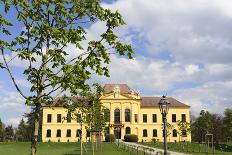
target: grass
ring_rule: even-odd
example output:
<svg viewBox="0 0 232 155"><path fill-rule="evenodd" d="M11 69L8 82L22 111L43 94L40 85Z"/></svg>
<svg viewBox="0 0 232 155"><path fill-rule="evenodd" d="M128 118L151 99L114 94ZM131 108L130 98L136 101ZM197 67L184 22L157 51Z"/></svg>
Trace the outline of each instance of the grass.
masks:
<svg viewBox="0 0 232 155"><path fill-rule="evenodd" d="M195 155L206 155L206 149L205 145L200 144L196 143L168 143L168 150L179 152L182 152ZM221 144L221 145L216 147L215 154L220 155L232 155L232 144L230 143L226 144ZM140 144L157 148L163 149L163 143L155 143L149 142L151 143L140 143ZM209 148L209 154L213 154L211 148Z"/></svg>
<svg viewBox="0 0 232 155"><path fill-rule="evenodd" d="M80 155L80 143L39 143L39 147L38 152L39 155ZM8 142L4 143L0 143L0 155L30 155L30 143L28 142ZM95 152L95 155L130 155L127 153L117 149L117 147L112 143L103 143L102 153L100 150ZM87 147L89 151L87 152L89 153L83 153L83 155L92 155L91 143L88 143Z"/></svg>

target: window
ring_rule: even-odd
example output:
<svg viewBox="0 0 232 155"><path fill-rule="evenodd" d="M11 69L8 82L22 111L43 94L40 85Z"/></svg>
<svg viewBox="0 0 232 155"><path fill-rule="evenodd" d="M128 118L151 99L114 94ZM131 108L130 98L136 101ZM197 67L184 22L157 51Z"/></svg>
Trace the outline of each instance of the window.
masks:
<svg viewBox="0 0 232 155"><path fill-rule="evenodd" d="M109 127L105 127L105 134L110 134L110 132Z"/></svg>
<svg viewBox="0 0 232 155"><path fill-rule="evenodd" d="M153 137L157 137L157 129L153 129Z"/></svg>
<svg viewBox="0 0 232 155"><path fill-rule="evenodd" d="M52 130L48 129L46 135L46 137L51 137L51 131Z"/></svg>
<svg viewBox="0 0 232 155"><path fill-rule="evenodd" d="M186 115L184 114L181 115L181 120L182 122L186 122Z"/></svg>
<svg viewBox="0 0 232 155"><path fill-rule="evenodd" d="M147 121L147 114L143 114L143 122L146 123Z"/></svg>
<svg viewBox="0 0 232 155"><path fill-rule="evenodd" d="M136 124L138 121L138 114L134 114Z"/></svg>
<svg viewBox="0 0 232 155"><path fill-rule="evenodd" d="M71 137L71 129L67 129L66 137Z"/></svg>
<svg viewBox="0 0 232 155"><path fill-rule="evenodd" d="M79 129L77 129L76 133L76 137L81 137L82 133L83 132Z"/></svg>
<svg viewBox="0 0 232 155"><path fill-rule="evenodd" d="M157 122L157 115L156 114L152 114L152 118L154 124L155 123Z"/></svg>
<svg viewBox="0 0 232 155"><path fill-rule="evenodd" d="M173 137L177 137L177 130L175 128L173 131Z"/></svg>
<svg viewBox="0 0 232 155"><path fill-rule="evenodd" d="M147 129L144 129L143 132L143 137L147 137L148 136L147 133Z"/></svg>
<svg viewBox="0 0 232 155"><path fill-rule="evenodd" d="M130 122L130 109L125 109L125 122Z"/></svg>
<svg viewBox="0 0 232 155"><path fill-rule="evenodd" d="M104 112L105 121L108 122L110 122L110 110L109 109L105 109Z"/></svg>
<svg viewBox="0 0 232 155"><path fill-rule="evenodd" d="M81 114L77 114L76 117L77 123L80 123L81 121Z"/></svg>
<svg viewBox="0 0 232 155"><path fill-rule="evenodd" d="M176 114L172 114L172 122L176 122Z"/></svg>
<svg viewBox="0 0 232 155"><path fill-rule="evenodd" d="M187 134L186 130L182 130L182 137L187 137Z"/></svg>
<svg viewBox="0 0 232 155"><path fill-rule="evenodd" d="M119 109L115 109L114 114L114 120L116 123L120 123L120 110Z"/></svg>
<svg viewBox="0 0 232 155"><path fill-rule="evenodd" d="M59 129L57 129L56 137L61 137L61 130Z"/></svg>
<svg viewBox="0 0 232 155"><path fill-rule="evenodd" d="M51 123L52 119L52 114L47 114L47 122L50 123Z"/></svg>
<svg viewBox="0 0 232 155"><path fill-rule="evenodd" d="M131 128L130 127L126 127L125 132L127 134L131 134Z"/></svg>
<svg viewBox="0 0 232 155"><path fill-rule="evenodd" d="M71 114L72 113L68 112L67 117L67 123L71 123Z"/></svg>
<svg viewBox="0 0 232 155"><path fill-rule="evenodd" d="M86 137L90 137L90 131L87 131L86 133Z"/></svg>
<svg viewBox="0 0 232 155"><path fill-rule="evenodd" d="M57 123L61 123L61 117L62 119L61 115L62 114L57 114Z"/></svg>

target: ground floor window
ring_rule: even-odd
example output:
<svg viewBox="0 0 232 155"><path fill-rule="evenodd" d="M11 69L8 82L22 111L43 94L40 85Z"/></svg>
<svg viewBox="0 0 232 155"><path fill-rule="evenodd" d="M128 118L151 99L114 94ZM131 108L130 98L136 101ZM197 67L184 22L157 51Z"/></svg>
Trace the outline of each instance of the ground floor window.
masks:
<svg viewBox="0 0 232 155"><path fill-rule="evenodd" d="M130 127L126 127L125 132L127 134L131 134L131 128Z"/></svg>
<svg viewBox="0 0 232 155"><path fill-rule="evenodd" d="M83 132L79 129L77 129L76 133L76 137L81 137L82 133Z"/></svg>
<svg viewBox="0 0 232 155"><path fill-rule="evenodd" d="M61 137L61 131L62 130L58 129L56 135L56 137Z"/></svg>
<svg viewBox="0 0 232 155"><path fill-rule="evenodd" d="M52 130L48 129L46 135L46 137L51 137L51 131Z"/></svg>
<svg viewBox="0 0 232 155"><path fill-rule="evenodd" d="M71 137L71 130L69 129L67 129L66 137Z"/></svg>
<svg viewBox="0 0 232 155"><path fill-rule="evenodd" d="M173 131L173 137L177 137L177 130L175 128Z"/></svg>
<svg viewBox="0 0 232 155"><path fill-rule="evenodd" d="M182 130L182 137L187 137L187 134L186 130Z"/></svg>
<svg viewBox="0 0 232 155"><path fill-rule="evenodd" d="M148 136L147 133L147 129L144 129L143 132L143 137L147 137Z"/></svg>
<svg viewBox="0 0 232 155"><path fill-rule="evenodd" d="M153 129L153 137L157 137L157 129Z"/></svg>

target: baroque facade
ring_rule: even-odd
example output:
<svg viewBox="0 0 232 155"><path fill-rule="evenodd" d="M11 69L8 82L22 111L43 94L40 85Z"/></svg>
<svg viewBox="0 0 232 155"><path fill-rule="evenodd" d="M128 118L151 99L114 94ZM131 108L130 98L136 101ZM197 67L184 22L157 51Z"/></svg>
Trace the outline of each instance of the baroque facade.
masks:
<svg viewBox="0 0 232 155"><path fill-rule="evenodd" d="M159 109L159 105L160 97L141 97L139 93L136 92L127 85L125 84L106 84L104 87L104 93L100 98L101 102L105 108L105 112L106 124L105 132L110 134L114 134L117 139L123 139L125 134L137 134L139 141L150 141L155 138L158 141L163 141L163 135L162 116ZM78 141L81 133L84 141L88 141L90 134L83 127L81 132L80 123L76 120L68 120L62 121L62 117L67 116L67 110L63 106L56 106L51 107L45 106L43 107L42 134L42 142L50 141L57 142L59 141L64 142L70 141L71 142ZM167 117L167 121L169 125L168 134L168 138L167 138L169 142L180 141L191 141L191 135L184 130L180 131L177 124L178 121L185 122L190 122L189 106L177 100L172 97L167 97L170 104L169 111Z"/></svg>

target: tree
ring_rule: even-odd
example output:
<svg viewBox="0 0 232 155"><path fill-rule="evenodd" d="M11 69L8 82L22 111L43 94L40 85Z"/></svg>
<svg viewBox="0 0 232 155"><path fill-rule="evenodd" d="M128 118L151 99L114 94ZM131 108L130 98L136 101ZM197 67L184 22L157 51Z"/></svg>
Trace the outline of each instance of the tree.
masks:
<svg viewBox="0 0 232 155"><path fill-rule="evenodd" d="M67 103L67 102L72 103L71 106L68 106L68 113L70 113L71 120L72 119L79 120L81 127L81 132L82 130L82 124L85 124L86 129L90 134L92 143L94 142L93 140L93 136L95 136L96 142L96 147L99 141L101 141L101 134L105 127L105 118L103 114L104 114L104 106L103 108L101 101L100 103L100 98L103 91L102 87L98 84L93 84L93 88L87 89L81 92L79 97L74 99L72 98L68 98L64 97L62 101L62 102ZM81 146L81 155L82 153L82 136L83 132L82 131L80 136ZM94 151L94 145L92 145L92 151ZM77 117L79 116L77 115L81 116L81 119Z"/></svg>
<svg viewBox="0 0 232 155"><path fill-rule="evenodd" d="M10 141L14 140L15 135L14 134L14 130L12 126L13 125L8 125L5 129L5 140Z"/></svg>
<svg viewBox="0 0 232 155"><path fill-rule="evenodd" d="M212 114L212 126L211 133L213 134L214 140L217 143L221 141L221 142L224 141L225 141L225 128L223 122L223 117L221 115L217 114Z"/></svg>
<svg viewBox="0 0 232 155"><path fill-rule="evenodd" d="M27 125L25 121L23 120L25 119L21 119L20 123L19 124L17 129L16 130L16 140L19 141L30 141L31 137L31 133L30 135L31 132L28 132L28 129L29 125Z"/></svg>
<svg viewBox="0 0 232 155"><path fill-rule="evenodd" d="M183 137L189 135L187 134L191 133L190 123L183 121L178 120L177 123L178 128L177 132L179 136L179 140L180 142L180 138L181 136L181 141Z"/></svg>
<svg viewBox="0 0 232 155"><path fill-rule="evenodd" d="M3 63L1 62L0 66L7 71L16 89L26 101L26 104L32 106L34 110L34 125L31 149L31 155L37 154L37 143L39 130L40 112L42 103L49 103L53 102L53 98L64 92L68 92L74 95L78 95L81 91L90 88L86 81L90 79L92 74L109 76L109 72L105 64L110 64L110 54L114 53L123 56L125 55L132 59L133 51L131 46L121 43L114 31L114 29L125 23L119 13L101 7L99 0L83 0L79 1L73 0L43 0L39 1L25 0L10 1L6 0L0 2L1 7L5 7L5 13L8 17L13 10L17 15L17 20L23 27L18 36L13 36L7 27L18 29L18 25L5 19L3 13L0 17L0 36L4 36L0 41L0 49L3 59ZM13 73L10 67L10 63L14 58L18 58L27 65L24 69L24 74L31 86L30 90L31 94L26 94L21 90L16 81ZM86 40L87 31L84 24L91 24L95 22L101 22L105 23L105 32L101 34L98 40ZM67 46L71 44L75 46L78 52L73 52L67 51ZM6 55L10 55L13 53L16 55L9 61ZM84 47L86 41L88 47ZM14 39L9 41L9 37Z"/></svg>
<svg viewBox="0 0 232 155"><path fill-rule="evenodd" d="M209 133L212 129L213 125L212 120L212 115L207 111L202 110L200 113L200 116L196 119L195 123L194 121L191 126L192 130L192 138L194 141L198 141L199 142L204 141L204 138L205 134Z"/></svg>
<svg viewBox="0 0 232 155"><path fill-rule="evenodd" d="M225 108L224 115L224 120L223 120L226 133L227 140L232 140L232 109L228 109L230 108L226 109Z"/></svg>
<svg viewBox="0 0 232 155"><path fill-rule="evenodd" d="M0 142L3 142L5 137L5 126L3 122L2 122L0 118Z"/></svg>

